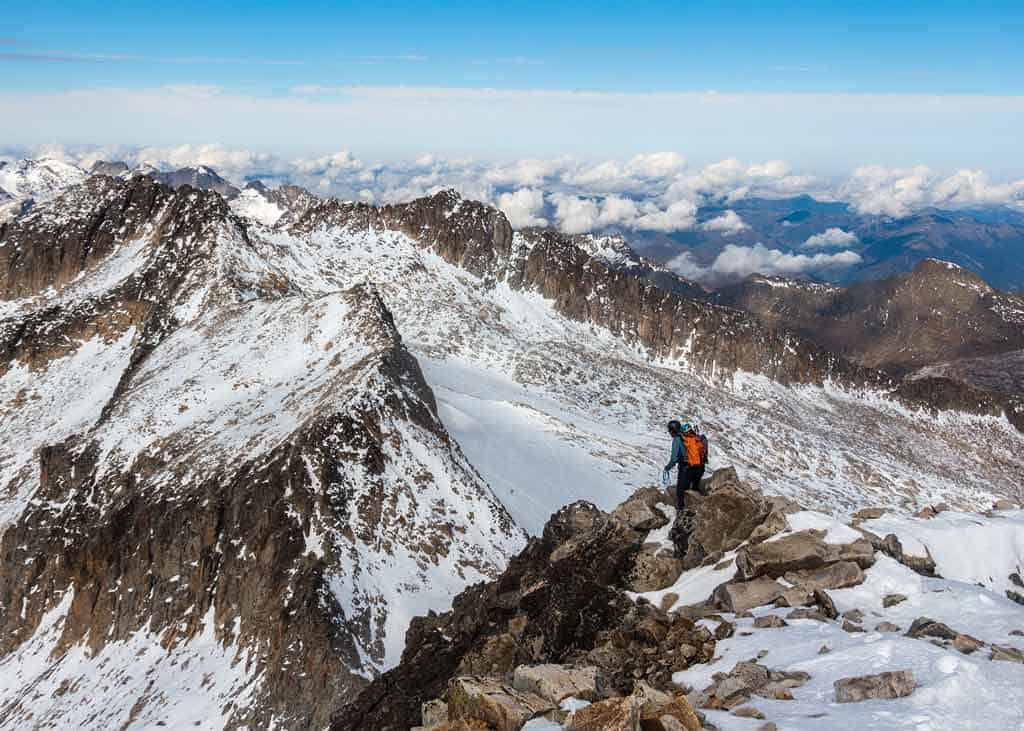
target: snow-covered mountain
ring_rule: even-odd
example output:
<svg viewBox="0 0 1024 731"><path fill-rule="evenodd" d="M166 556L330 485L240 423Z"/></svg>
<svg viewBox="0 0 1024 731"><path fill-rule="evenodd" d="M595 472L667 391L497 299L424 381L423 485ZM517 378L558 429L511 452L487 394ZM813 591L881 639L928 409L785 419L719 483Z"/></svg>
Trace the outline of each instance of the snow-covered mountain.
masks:
<svg viewBox="0 0 1024 731"><path fill-rule="evenodd" d="M175 725L321 726L344 697L398 660L411 616L444 609L465 585L493 576L562 505L582 498L608 509L657 478L667 457L664 421L677 416L699 421L712 441L711 468L730 465L766 492L839 514L880 503L903 513L940 500L954 507L984 509L1000 497L1022 498L1024 436L988 404L942 411L926 392L900 393L899 384L754 316L693 298L686 283L636 257L622 241L513 230L500 212L449 192L385 208L295 196L270 212L268 191L252 186L229 203L219 193L136 178L93 177L10 222L0 233L0 522L1 728L15 728L29 720L85 727Z"/></svg>
<svg viewBox="0 0 1024 731"><path fill-rule="evenodd" d="M0 223L30 208L34 203L48 200L69 187L80 183L86 178L86 173L76 166L54 159L44 158L35 160L31 159L24 159L12 162L0 161Z"/></svg>

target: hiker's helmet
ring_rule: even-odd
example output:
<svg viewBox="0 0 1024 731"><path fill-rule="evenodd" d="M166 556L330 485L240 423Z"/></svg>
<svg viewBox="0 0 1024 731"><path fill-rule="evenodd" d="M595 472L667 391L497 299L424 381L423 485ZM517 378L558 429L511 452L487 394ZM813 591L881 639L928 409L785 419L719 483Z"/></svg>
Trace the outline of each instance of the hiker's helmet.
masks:
<svg viewBox="0 0 1024 731"><path fill-rule="evenodd" d="M694 432L694 427L688 422L683 424L682 425L681 430L683 434L688 434Z"/></svg>
<svg viewBox="0 0 1024 731"><path fill-rule="evenodd" d="M673 436L678 435L681 431L682 427L679 421L674 419L669 421L667 426L669 434Z"/></svg>

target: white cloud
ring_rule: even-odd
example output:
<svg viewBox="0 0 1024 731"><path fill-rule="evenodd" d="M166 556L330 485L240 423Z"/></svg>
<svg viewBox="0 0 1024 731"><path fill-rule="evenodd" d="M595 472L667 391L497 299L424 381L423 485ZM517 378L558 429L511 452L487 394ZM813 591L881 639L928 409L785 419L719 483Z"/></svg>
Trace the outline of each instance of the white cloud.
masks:
<svg viewBox="0 0 1024 731"><path fill-rule="evenodd" d="M672 202L666 209L661 209L652 203L646 203L641 208L642 214L634 221L633 228L644 230L667 232L689 229L695 224L697 207L693 202L686 200Z"/></svg>
<svg viewBox="0 0 1024 731"><path fill-rule="evenodd" d="M724 213L701 224L702 229L708 231L716 231L725 236L735 235L751 228L734 210L727 210Z"/></svg>
<svg viewBox="0 0 1024 731"><path fill-rule="evenodd" d="M806 249L825 248L844 248L859 242L856 235L838 228L832 227L821 233L810 236L801 247Z"/></svg>
<svg viewBox="0 0 1024 731"><path fill-rule="evenodd" d="M733 244L728 244L716 258L710 269L714 273L720 275L746 276L755 272L768 274L789 275L801 274L807 272L854 265L861 261L860 255L852 251L844 251L832 254L821 253L810 256L802 254L787 253L777 249L769 249L760 242L751 247L740 246Z"/></svg>
<svg viewBox="0 0 1024 731"><path fill-rule="evenodd" d="M516 229L532 226L547 226L548 222L542 215L545 203L543 191L535 188L522 188L512 192L497 195L496 204L499 209L504 212L510 223Z"/></svg>
<svg viewBox="0 0 1024 731"><path fill-rule="evenodd" d="M595 201L563 193L556 193L548 196L555 208L554 214L560 231L571 234L585 233L591 231L597 226L597 222L600 215L600 208Z"/></svg>

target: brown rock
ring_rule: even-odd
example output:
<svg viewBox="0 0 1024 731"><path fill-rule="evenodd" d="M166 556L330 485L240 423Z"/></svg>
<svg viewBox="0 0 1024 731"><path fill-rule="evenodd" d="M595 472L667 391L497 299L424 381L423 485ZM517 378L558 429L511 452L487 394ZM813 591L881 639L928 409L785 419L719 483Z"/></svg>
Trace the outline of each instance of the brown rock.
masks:
<svg viewBox="0 0 1024 731"><path fill-rule="evenodd" d="M875 631L880 632L899 632L901 628L897 625L891 622L884 621L875 626Z"/></svg>
<svg viewBox="0 0 1024 731"><path fill-rule="evenodd" d="M474 719L486 722L499 731L516 731L529 720L556 709L557 705L533 693L523 692L492 678L463 676L452 679L449 684L448 699L448 714L450 719Z"/></svg>
<svg viewBox="0 0 1024 731"><path fill-rule="evenodd" d="M748 539L748 543L755 544L760 543L769 538L774 536L787 529L788 526L785 514L776 510L772 510L766 517L751 533Z"/></svg>
<svg viewBox="0 0 1024 731"><path fill-rule="evenodd" d="M670 586L678 579L683 570L683 562L670 553L653 548L644 547L636 556L633 566L626 579L627 589L638 593L661 590Z"/></svg>
<svg viewBox="0 0 1024 731"><path fill-rule="evenodd" d="M1005 661L1024 664L1024 653L1019 649L1009 646L993 645L991 650L990 659L996 661Z"/></svg>
<svg viewBox="0 0 1024 731"><path fill-rule="evenodd" d="M863 621L864 615L863 611L859 609L854 609L844 612L841 616L844 618L849 620L853 622L860 623Z"/></svg>
<svg viewBox="0 0 1024 731"><path fill-rule="evenodd" d="M653 487L646 487L636 491L632 496L622 503L611 514L638 532L647 532L667 525L669 520L659 506L665 502L664 494L658 489Z"/></svg>
<svg viewBox="0 0 1024 731"><path fill-rule="evenodd" d="M813 602L813 598L810 590L802 586L795 586L784 589L782 596L777 599L775 605L781 607L796 607L807 606Z"/></svg>
<svg viewBox="0 0 1024 731"><path fill-rule="evenodd" d="M884 608L888 608L894 606L907 600L907 596L900 594L892 594L884 596L882 604Z"/></svg>
<svg viewBox="0 0 1024 731"><path fill-rule="evenodd" d="M763 713L754 707L750 706L742 706L732 710L732 714L739 717L756 719L760 720L764 720L765 717Z"/></svg>
<svg viewBox="0 0 1024 731"><path fill-rule="evenodd" d="M927 617L920 617L913 622L906 635L915 638L922 638L929 637L940 638L946 640L953 640L957 637L958 633L944 623L938 622Z"/></svg>
<svg viewBox="0 0 1024 731"><path fill-rule="evenodd" d="M860 521L876 519L882 517L888 509L881 507L868 507L858 511L852 516L855 521Z"/></svg>
<svg viewBox="0 0 1024 731"><path fill-rule="evenodd" d="M679 595L673 592L670 592L663 595L660 604L660 608L664 611L669 611L676 603L679 599Z"/></svg>
<svg viewBox="0 0 1024 731"><path fill-rule="evenodd" d="M822 645L819 649L818 654L820 655L829 653L832 650L826 645Z"/></svg>
<svg viewBox="0 0 1024 731"><path fill-rule="evenodd" d="M599 670L593 666L569 667L553 664L532 666L520 666L516 668L513 677L513 687L519 691L535 694L556 705L567 698L574 697L594 702L604 695L604 680Z"/></svg>
<svg viewBox="0 0 1024 731"><path fill-rule="evenodd" d="M631 696L614 698L589 705L570 716L565 726L568 731L637 731L639 727L641 706L639 700Z"/></svg>
<svg viewBox="0 0 1024 731"><path fill-rule="evenodd" d="M448 721L448 710L447 703L440 699L434 699L423 704L421 712L423 726L430 726L442 723Z"/></svg>
<svg viewBox="0 0 1024 731"><path fill-rule="evenodd" d="M724 584L715 589L713 597L717 604L725 610L733 612L740 612L771 603L783 594L784 587L772 579L762 577L749 581Z"/></svg>
<svg viewBox="0 0 1024 731"><path fill-rule="evenodd" d="M838 617L838 612L833 601L828 593L823 590L814 590L813 595L815 603L821 610L822 613L829 619L834 619Z"/></svg>
<svg viewBox="0 0 1024 731"><path fill-rule="evenodd" d="M707 556L720 551L726 551L747 539L751 533L765 518L769 512L765 498L757 491L740 481L733 468L724 468L716 471L707 482L707 496L691 492L685 494L684 508L677 517L670 534L676 549L676 555L683 559L686 568L698 567Z"/></svg>
<svg viewBox="0 0 1024 731"><path fill-rule="evenodd" d="M819 609L806 607L799 607L790 612L786 616L786 620L807 619L822 622L830 621Z"/></svg>
<svg viewBox="0 0 1024 731"><path fill-rule="evenodd" d="M839 589L858 585L864 581L864 573L858 564L853 561L841 561L815 569L787 572L784 578L791 583L805 588L809 591L816 589Z"/></svg>
<svg viewBox="0 0 1024 731"><path fill-rule="evenodd" d="M736 560L739 576L744 579L751 579L763 576L778 578L783 576L786 572L817 568L828 563L828 548L817 531L802 530L769 542L742 548L736 556Z"/></svg>
<svg viewBox="0 0 1024 731"><path fill-rule="evenodd" d="M963 654L970 654L974 652L984 645L983 642L969 635L963 634L958 634L953 640L953 647Z"/></svg>
<svg viewBox="0 0 1024 731"><path fill-rule="evenodd" d="M866 632L863 628L847 619L843 621L842 628L845 632L851 633Z"/></svg>
<svg viewBox="0 0 1024 731"><path fill-rule="evenodd" d="M696 713L684 695L676 695L667 703L647 714L642 714L640 724L641 731L700 731L702 725Z"/></svg>
<svg viewBox="0 0 1024 731"><path fill-rule="evenodd" d="M836 694L836 701L840 703L857 702L870 699L891 699L909 696L914 690L916 686L912 672L908 669L894 672L885 672L880 674L843 678L835 681L834 686Z"/></svg>
<svg viewBox="0 0 1024 731"><path fill-rule="evenodd" d="M1013 501L1003 498L997 500L994 504L993 509L1001 511L1014 510L1018 508L1018 507Z"/></svg>
<svg viewBox="0 0 1024 731"><path fill-rule="evenodd" d="M788 626L786 621L776 615L767 615L756 618L754 621L753 626L757 628L778 628Z"/></svg>

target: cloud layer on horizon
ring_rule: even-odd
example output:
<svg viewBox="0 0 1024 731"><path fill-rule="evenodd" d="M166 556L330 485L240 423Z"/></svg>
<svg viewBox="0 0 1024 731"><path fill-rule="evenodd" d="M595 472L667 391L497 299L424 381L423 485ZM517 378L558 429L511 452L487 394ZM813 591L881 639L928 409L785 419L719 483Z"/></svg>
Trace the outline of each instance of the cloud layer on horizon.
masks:
<svg viewBox="0 0 1024 731"><path fill-rule="evenodd" d="M726 239L748 231L751 227L729 206L749 197L780 198L806 194L821 200L842 200L863 215L900 216L931 206L1010 205L1024 210L1024 180L998 183L982 171L965 170L944 177L923 166L909 168L859 167L847 178L838 181L795 172L785 162L777 160L748 164L732 158L705 165L691 165L679 152L667 151L638 155L622 160L589 161L567 156L552 158L526 158L494 163L429 154L401 162L366 162L346 150L324 155L292 158L215 144L183 145L164 147L80 147L46 146L11 151L14 156L53 157L87 167L97 160L123 160L135 165L147 163L163 169L205 165L238 184L258 178L269 184L296 183L318 194L375 203L401 202L449 188L502 209L515 228L552 225L569 234L610 230L670 233L698 228ZM754 272L791 275L855 265L861 258L848 248L858 243L856 236L835 227L809 237L801 247L806 253L729 243L709 266L701 266L687 253L673 259L668 266L689 278L709 280L741 276ZM700 210L711 204L718 212L701 221ZM207 93L200 88L187 93Z"/></svg>

